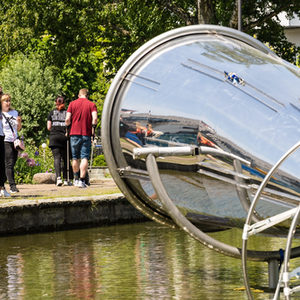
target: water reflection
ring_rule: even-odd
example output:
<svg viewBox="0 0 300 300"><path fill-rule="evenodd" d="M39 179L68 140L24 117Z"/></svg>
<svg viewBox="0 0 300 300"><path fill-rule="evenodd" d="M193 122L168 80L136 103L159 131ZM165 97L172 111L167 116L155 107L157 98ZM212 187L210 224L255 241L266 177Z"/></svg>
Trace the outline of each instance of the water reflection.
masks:
<svg viewBox="0 0 300 300"><path fill-rule="evenodd" d="M152 223L138 224L107 227L51 233L9 237L0 237L0 299L181 299L247 299L244 292L235 290L243 286L241 262L216 253L204 247L179 230L174 230ZM250 280L252 285L267 286L267 265L263 263L250 264ZM284 246L285 240L256 237L249 241L251 247L277 249ZM233 231L213 234L219 239L231 244L240 245L240 235ZM271 294L263 293L254 294L255 299L268 299Z"/></svg>

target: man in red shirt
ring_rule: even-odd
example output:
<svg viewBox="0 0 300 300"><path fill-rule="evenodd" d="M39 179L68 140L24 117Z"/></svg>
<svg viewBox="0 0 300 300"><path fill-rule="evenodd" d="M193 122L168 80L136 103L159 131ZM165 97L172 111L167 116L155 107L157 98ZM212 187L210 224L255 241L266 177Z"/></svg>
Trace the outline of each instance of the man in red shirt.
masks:
<svg viewBox="0 0 300 300"><path fill-rule="evenodd" d="M97 110L96 105L92 102L88 100L88 89L81 89L79 92L78 99L71 102L67 110L66 118L65 122L67 126L71 125L70 134L70 140L72 156L73 160L72 162L72 166L74 174L74 185L83 188L87 188L85 181L86 174L88 169L88 161L90 157L91 143L91 137L94 136L97 123ZM80 174L80 181L79 179Z"/></svg>

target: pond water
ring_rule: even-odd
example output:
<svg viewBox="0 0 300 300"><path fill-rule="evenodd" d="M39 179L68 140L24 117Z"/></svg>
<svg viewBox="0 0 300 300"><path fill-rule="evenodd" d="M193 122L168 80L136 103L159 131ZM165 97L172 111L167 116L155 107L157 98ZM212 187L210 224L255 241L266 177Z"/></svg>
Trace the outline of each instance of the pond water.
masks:
<svg viewBox="0 0 300 300"><path fill-rule="evenodd" d="M241 290L243 283L241 261L217 253L203 246L183 232L150 222L143 223L36 234L4 237L0 237L0 299L126 299L228 299L233 300L247 299L245 292ZM259 289L254 295L254 299L271 299L272 295L262 289L268 286L268 269L266 263L248 263L250 284ZM250 248L274 250L285 246L285 239L280 239L261 237L252 237L248 243ZM241 231L233 230L211 234L215 237L223 241L237 246L241 246ZM294 259L291 264L299 265L300 260Z"/></svg>

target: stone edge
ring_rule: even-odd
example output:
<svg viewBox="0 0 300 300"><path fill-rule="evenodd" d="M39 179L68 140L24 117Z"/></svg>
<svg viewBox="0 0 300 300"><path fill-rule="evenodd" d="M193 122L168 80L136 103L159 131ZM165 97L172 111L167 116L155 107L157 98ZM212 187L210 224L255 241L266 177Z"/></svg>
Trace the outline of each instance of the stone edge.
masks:
<svg viewBox="0 0 300 300"><path fill-rule="evenodd" d="M97 196L64 198L41 199L33 200L15 200L5 204L0 205L0 235L19 234L23 234L37 232L52 231L88 227L139 222L149 221L150 220L129 203L122 193L117 194L113 194Z"/></svg>

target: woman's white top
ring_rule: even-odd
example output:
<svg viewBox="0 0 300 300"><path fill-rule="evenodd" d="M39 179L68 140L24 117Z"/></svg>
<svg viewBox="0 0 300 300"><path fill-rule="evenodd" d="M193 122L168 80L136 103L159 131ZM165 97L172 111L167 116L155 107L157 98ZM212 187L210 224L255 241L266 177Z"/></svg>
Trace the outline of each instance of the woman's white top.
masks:
<svg viewBox="0 0 300 300"><path fill-rule="evenodd" d="M12 142L18 137L17 128L17 122L18 112L15 110L11 110L7 112L3 112L2 110L2 114L5 116L2 116L2 126L5 137L4 141L8 142ZM14 133L14 135L11 129L12 126Z"/></svg>
<svg viewBox="0 0 300 300"><path fill-rule="evenodd" d="M1 111L0 112L0 136L4 136L2 125L2 119L3 117Z"/></svg>

